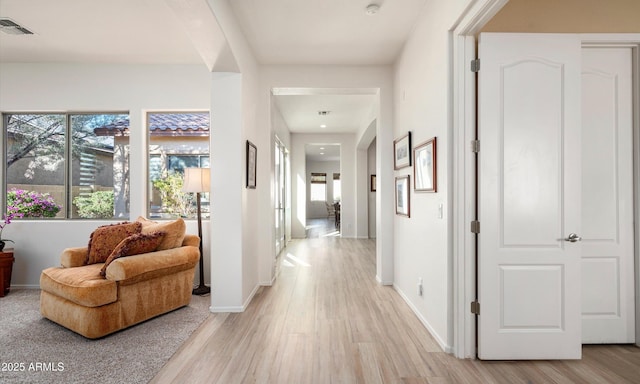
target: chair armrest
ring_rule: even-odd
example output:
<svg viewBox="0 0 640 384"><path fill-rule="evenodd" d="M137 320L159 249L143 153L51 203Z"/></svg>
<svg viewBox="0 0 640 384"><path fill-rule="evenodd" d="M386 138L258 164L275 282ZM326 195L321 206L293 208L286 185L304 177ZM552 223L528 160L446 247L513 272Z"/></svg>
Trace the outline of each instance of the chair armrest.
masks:
<svg viewBox="0 0 640 384"><path fill-rule="evenodd" d="M198 247L190 246L184 246L176 248L152 252L144 254L122 257L114 260L106 269L106 279L116 281L126 285L149 279L174 273L195 267L200 257Z"/></svg>
<svg viewBox="0 0 640 384"><path fill-rule="evenodd" d="M85 265L87 255L88 251L88 247L80 247L68 248L64 249L61 255L61 265L66 268L78 267Z"/></svg>
<svg viewBox="0 0 640 384"><path fill-rule="evenodd" d="M193 246L198 247L199 245L200 239L197 235L187 234L186 234L183 241L182 246Z"/></svg>

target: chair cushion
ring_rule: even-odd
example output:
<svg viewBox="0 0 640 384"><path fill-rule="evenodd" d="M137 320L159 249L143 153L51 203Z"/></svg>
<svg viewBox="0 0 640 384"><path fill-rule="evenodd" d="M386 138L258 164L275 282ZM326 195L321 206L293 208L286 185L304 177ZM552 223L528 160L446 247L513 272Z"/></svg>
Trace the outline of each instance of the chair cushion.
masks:
<svg viewBox="0 0 640 384"><path fill-rule="evenodd" d="M141 232L142 225L138 222L124 222L122 223L109 225L98 227L91 235L88 245L87 261L86 264L104 263L117 245L125 238L137 233Z"/></svg>
<svg viewBox="0 0 640 384"><path fill-rule="evenodd" d="M45 269L42 273L40 279L40 285L41 289L50 293L61 297L80 305L88 307L97 307L117 301L117 286L116 282L106 279L100 275L101 263L78 267L70 268L62 268L58 267Z"/></svg>
<svg viewBox="0 0 640 384"><path fill-rule="evenodd" d="M142 233L147 234L158 231L165 232L164 238L157 250L165 250L175 248L182 246L186 231L186 225L183 219L180 218L174 221L162 222L156 222L140 216L136 221L142 224Z"/></svg>
<svg viewBox="0 0 640 384"><path fill-rule="evenodd" d="M135 234L126 238L119 243L107 259L100 271L101 276L106 276L106 269L112 261L120 257L138 255L155 251L158 247L164 238L166 232L153 232L149 234Z"/></svg>

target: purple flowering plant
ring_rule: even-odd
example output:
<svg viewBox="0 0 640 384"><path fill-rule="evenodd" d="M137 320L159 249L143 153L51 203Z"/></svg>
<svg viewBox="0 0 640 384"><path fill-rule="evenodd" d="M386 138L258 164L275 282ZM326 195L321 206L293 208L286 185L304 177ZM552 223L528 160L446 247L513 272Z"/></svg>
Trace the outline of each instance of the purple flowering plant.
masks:
<svg viewBox="0 0 640 384"><path fill-rule="evenodd" d="M23 217L19 214L17 215L11 214L7 214L9 215L3 215L3 221L0 225L0 241L5 242L10 242L14 243L14 241L9 239L2 238L2 233L5 227L10 224L12 219L16 217Z"/></svg>
<svg viewBox="0 0 640 384"><path fill-rule="evenodd" d="M7 214L11 219L16 218L30 218L55 217L61 208L48 193L42 193L14 188L7 192Z"/></svg>

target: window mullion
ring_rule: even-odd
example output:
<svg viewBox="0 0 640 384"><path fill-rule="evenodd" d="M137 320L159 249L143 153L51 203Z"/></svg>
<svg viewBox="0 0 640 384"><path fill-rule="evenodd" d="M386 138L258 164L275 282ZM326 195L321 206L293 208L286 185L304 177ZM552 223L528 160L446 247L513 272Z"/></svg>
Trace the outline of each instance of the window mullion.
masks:
<svg viewBox="0 0 640 384"><path fill-rule="evenodd" d="M72 188L72 156L72 150L73 152L71 134L72 136L71 119L70 114L66 113L65 116L65 164L64 183L64 187L66 202L65 219L68 219L72 218L73 201Z"/></svg>

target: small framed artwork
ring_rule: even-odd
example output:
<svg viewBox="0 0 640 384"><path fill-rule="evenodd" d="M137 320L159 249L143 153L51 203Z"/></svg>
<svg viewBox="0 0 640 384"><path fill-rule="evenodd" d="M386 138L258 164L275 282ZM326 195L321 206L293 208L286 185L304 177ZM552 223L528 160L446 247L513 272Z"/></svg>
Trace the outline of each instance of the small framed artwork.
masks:
<svg viewBox="0 0 640 384"><path fill-rule="evenodd" d="M255 189L256 187L256 181L257 153L257 149L254 144L247 140L246 145L246 188Z"/></svg>
<svg viewBox="0 0 640 384"><path fill-rule="evenodd" d="M437 169L436 164L437 160L436 151L436 136L417 146L414 150L414 190L417 192L437 192Z"/></svg>
<svg viewBox="0 0 640 384"><path fill-rule="evenodd" d="M374 174L373 173L370 177L370 191L372 192L376 192L376 175Z"/></svg>
<svg viewBox="0 0 640 384"><path fill-rule="evenodd" d="M404 176L396 177L395 184L396 214L401 216L410 217L410 178L409 174Z"/></svg>
<svg viewBox="0 0 640 384"><path fill-rule="evenodd" d="M409 131L406 135L394 141L394 169L397 170L410 166L411 166L411 132Z"/></svg>

